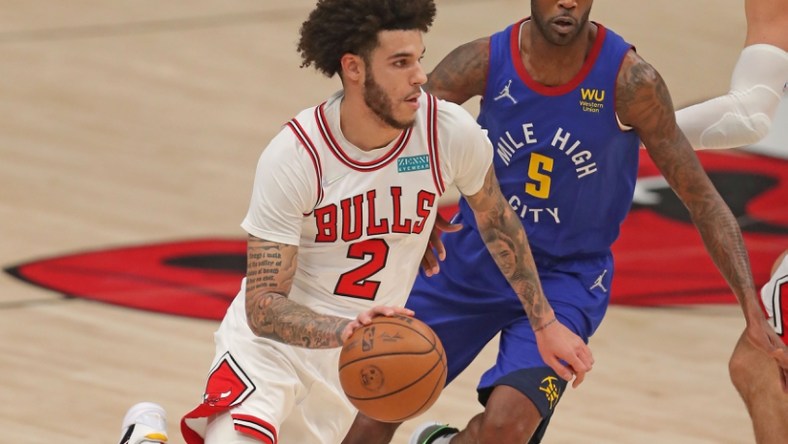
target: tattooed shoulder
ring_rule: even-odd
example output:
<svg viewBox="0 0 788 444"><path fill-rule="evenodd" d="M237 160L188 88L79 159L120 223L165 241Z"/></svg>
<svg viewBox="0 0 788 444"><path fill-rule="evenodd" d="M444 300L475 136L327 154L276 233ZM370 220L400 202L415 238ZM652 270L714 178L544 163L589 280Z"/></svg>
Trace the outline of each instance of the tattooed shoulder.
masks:
<svg viewBox="0 0 788 444"><path fill-rule="evenodd" d="M489 38L483 38L459 46L447 55L430 74L428 82L424 87L429 91L437 96L457 103L461 103L474 96L483 94L485 89L489 58Z"/></svg>

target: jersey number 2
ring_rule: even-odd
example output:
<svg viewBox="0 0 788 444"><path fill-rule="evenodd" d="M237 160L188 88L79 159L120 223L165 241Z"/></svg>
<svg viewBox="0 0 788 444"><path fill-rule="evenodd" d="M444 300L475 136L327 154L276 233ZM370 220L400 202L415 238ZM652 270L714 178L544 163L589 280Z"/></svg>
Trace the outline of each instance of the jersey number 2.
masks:
<svg viewBox="0 0 788 444"><path fill-rule="evenodd" d="M348 249L348 257L354 259L365 259L366 261L362 265L342 274L337 282L334 292L336 295L365 299L374 300L381 282L368 279L386 266L389 247L384 239L369 239L364 241L351 244Z"/></svg>

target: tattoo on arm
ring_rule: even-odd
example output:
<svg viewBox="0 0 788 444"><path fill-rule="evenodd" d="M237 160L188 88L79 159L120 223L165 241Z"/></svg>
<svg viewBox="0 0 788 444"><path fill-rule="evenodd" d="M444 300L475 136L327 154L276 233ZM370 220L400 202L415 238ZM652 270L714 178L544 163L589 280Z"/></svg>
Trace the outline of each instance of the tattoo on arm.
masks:
<svg viewBox="0 0 788 444"><path fill-rule="evenodd" d="M629 53L622 65L617 84L616 111L622 121L634 128L648 150L650 156L674 191L688 209L709 254L735 294L745 311L752 313L757 307L757 299L748 256L737 221L709 179L688 141L677 125L671 97L666 84L657 71L633 52Z"/></svg>
<svg viewBox="0 0 788 444"><path fill-rule="evenodd" d="M537 271L522 223L512 209L501 192L493 170L491 167L481 190L472 196L465 197L474 211L479 231L499 268L507 279L518 296L528 316L532 326L536 327L549 321L552 316L552 309L542 290Z"/></svg>
<svg viewBox="0 0 788 444"><path fill-rule="evenodd" d="M425 90L442 99L461 104L473 97L479 95L483 95L485 89L489 59L489 38L483 38L460 46L448 54L435 68L429 75L428 83L424 85Z"/></svg>
<svg viewBox="0 0 788 444"><path fill-rule="evenodd" d="M296 271L298 247L264 240L250 235L248 239L247 254L246 309L248 325L256 335L293 345L309 348L331 348L341 346L341 336L342 329L352 320L340 317L319 314L305 306L288 299Z"/></svg>

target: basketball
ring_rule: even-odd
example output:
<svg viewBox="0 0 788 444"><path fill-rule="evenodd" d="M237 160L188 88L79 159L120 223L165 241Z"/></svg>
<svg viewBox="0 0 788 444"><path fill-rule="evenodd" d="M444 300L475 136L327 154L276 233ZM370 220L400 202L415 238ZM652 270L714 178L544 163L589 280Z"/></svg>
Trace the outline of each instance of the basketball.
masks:
<svg viewBox="0 0 788 444"><path fill-rule="evenodd" d="M396 315L391 317L379 316L373 318L372 323L357 330L349 337L341 350L339 360L339 374L341 385L348 399L361 412L374 419L385 422L401 422L417 416L427 410L437 399L444 387L447 375L447 363L443 347L439 339L429 326L412 317Z"/></svg>

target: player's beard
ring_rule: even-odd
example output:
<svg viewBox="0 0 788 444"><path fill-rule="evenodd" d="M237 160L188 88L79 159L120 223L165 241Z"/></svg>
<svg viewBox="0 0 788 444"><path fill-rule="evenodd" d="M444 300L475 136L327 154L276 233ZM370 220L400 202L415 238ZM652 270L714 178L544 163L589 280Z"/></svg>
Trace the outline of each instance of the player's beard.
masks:
<svg viewBox="0 0 788 444"><path fill-rule="evenodd" d="M367 106L385 123L393 128L404 130L413 126L415 119L404 121L397 120L394 116L393 109L393 105L391 100L381 86L375 80L371 72L367 71L365 78L364 101Z"/></svg>
<svg viewBox="0 0 788 444"><path fill-rule="evenodd" d="M584 16L579 19L574 30L568 34L559 34L552 29L549 22L545 17L538 14L532 14L532 21L540 32L549 43L559 46L565 46L575 41L589 20L590 12L589 9ZM558 18L557 16L552 19Z"/></svg>

